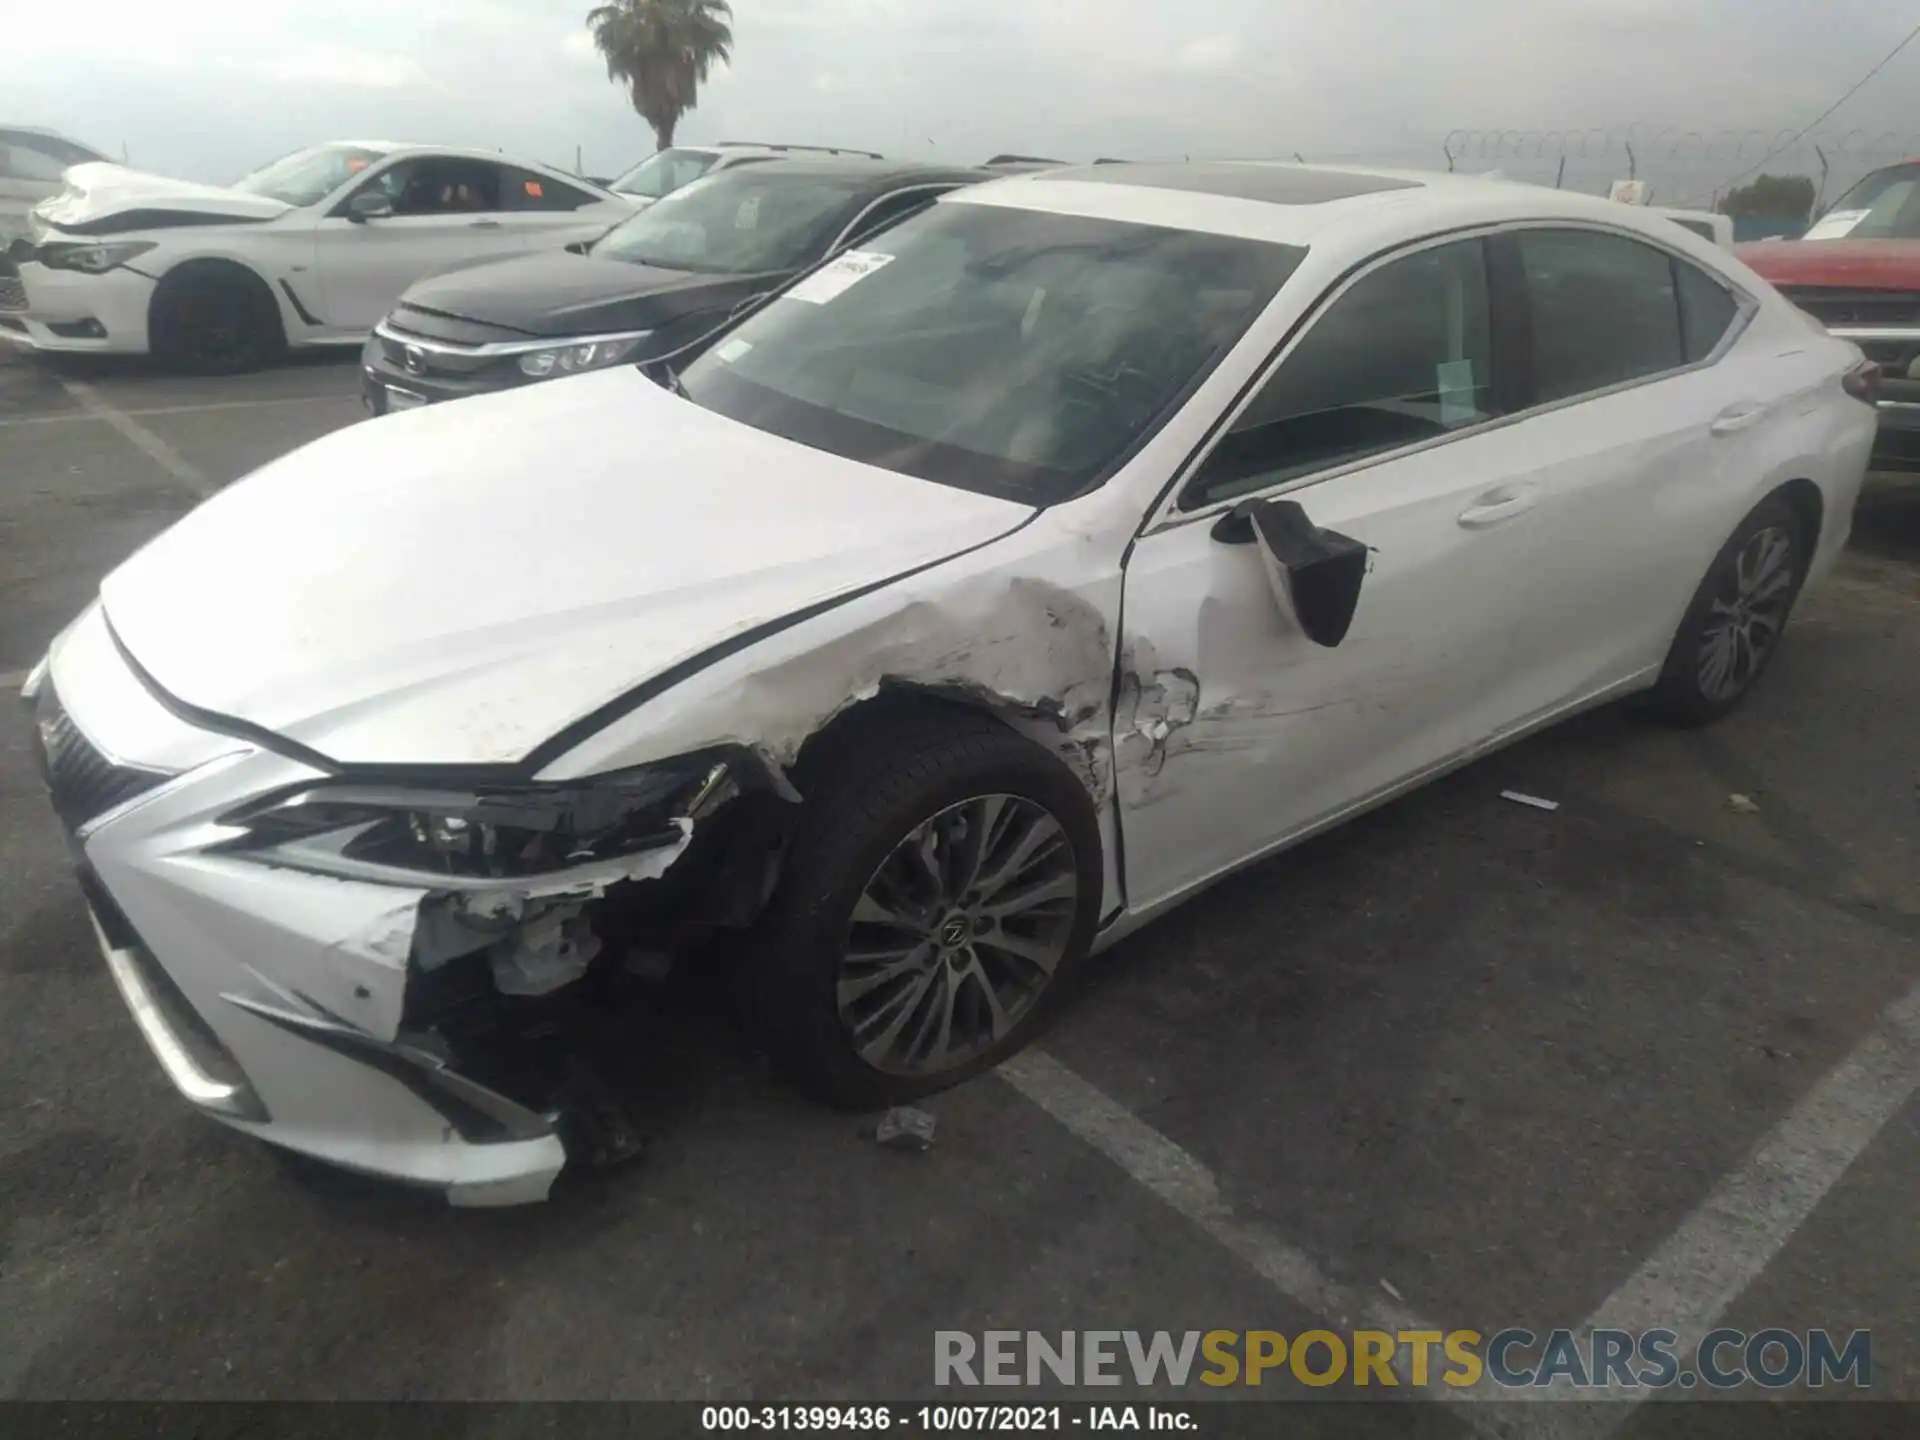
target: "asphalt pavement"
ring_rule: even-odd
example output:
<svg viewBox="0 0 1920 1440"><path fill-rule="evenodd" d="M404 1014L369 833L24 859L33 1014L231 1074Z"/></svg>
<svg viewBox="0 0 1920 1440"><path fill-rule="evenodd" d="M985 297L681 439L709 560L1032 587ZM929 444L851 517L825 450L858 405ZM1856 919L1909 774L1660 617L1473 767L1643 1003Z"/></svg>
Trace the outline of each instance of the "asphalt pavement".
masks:
<svg viewBox="0 0 1920 1440"><path fill-rule="evenodd" d="M1872 1331L1873 1398L1920 1400L1920 1245L1914 1220L1920 1163L1920 487L1877 490L1842 571L1798 613L1777 664L1748 708L1708 731L1676 733L1621 707L1583 717L1238 877L1117 947L1035 1054L935 1100L937 1143L917 1156L876 1147L870 1120L817 1110L780 1086L721 1009L689 999L644 1036L649 1156L630 1169L563 1185L547 1206L486 1214L289 1162L191 1113L166 1085L115 995L89 933L21 722L0 731L0 1398L860 1398L933 1396L934 1331L1306 1329L1419 1317L1441 1329L1676 1323ZM360 416L353 365L329 358L228 381L170 379L127 364L53 369L0 346L0 669L11 688L114 564L212 490ZM1422 1408L1440 1434L1475 1429L1470 1405ZM1609 1416L1629 1436L1661 1423L1658 1404ZM1551 812L1501 798L1510 789L1559 802Z"/></svg>

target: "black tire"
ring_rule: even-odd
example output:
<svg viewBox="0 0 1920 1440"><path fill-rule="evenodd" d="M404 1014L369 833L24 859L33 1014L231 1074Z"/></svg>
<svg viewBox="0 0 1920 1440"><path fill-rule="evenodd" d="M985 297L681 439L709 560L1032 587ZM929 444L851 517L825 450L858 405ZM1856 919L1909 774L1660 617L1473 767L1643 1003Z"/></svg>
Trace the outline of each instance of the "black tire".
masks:
<svg viewBox="0 0 1920 1440"><path fill-rule="evenodd" d="M226 375L258 369L277 358L286 344L278 308L262 279L238 266L225 264L190 264L162 278L150 306L150 349L164 366L187 374Z"/></svg>
<svg viewBox="0 0 1920 1440"><path fill-rule="evenodd" d="M1715 558L1695 594L1677 632L1651 698L1656 711L1675 724L1693 726L1709 723L1732 711L1749 695L1772 661L1806 575L1812 541L1802 517L1784 497L1775 494L1761 503L1743 520ZM1787 546L1781 587L1766 597L1773 624L1761 625L1761 609L1749 598L1744 609L1741 604L1741 576L1753 574L1765 547L1775 543L1770 537L1783 537ZM1707 655L1710 645L1732 644L1732 668L1720 685L1710 683L1718 673ZM1728 607L1750 618L1746 627L1729 623ZM1720 631L1747 636L1745 642L1715 640Z"/></svg>
<svg viewBox="0 0 1920 1440"><path fill-rule="evenodd" d="M957 709L949 716L916 717L837 749L802 782L808 798L778 886L736 976L736 995L749 1025L791 1081L808 1096L837 1108L863 1110L898 1104L950 1087L990 1067L1028 1043L1073 985L1097 926L1103 869L1095 810L1083 785L1061 761L989 717ZM877 1066L861 1055L841 1011L839 992L857 904L906 837L943 815L976 815L981 804L1008 814L1008 796L1029 816L1035 807L1057 821L1071 854L1045 842L1059 877L1074 876L1070 923L1061 907L1053 934L1066 937L1059 960L1013 1019L1003 1035L934 1072L908 1074ZM968 991L975 982L949 973L923 1003L936 1008L942 995ZM945 1008L985 1019L979 995L964 994ZM927 959L916 974L966 962L952 953ZM977 953L986 956L998 940L982 935ZM935 915L921 945L934 946Z"/></svg>

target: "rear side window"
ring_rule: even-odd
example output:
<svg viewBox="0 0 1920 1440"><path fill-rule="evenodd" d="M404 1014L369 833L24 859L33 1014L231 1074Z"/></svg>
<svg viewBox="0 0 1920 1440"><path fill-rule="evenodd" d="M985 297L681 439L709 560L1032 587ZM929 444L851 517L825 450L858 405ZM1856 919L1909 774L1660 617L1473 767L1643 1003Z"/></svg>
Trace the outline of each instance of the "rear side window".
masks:
<svg viewBox="0 0 1920 1440"><path fill-rule="evenodd" d="M1382 266L1357 281L1319 316L1206 460L1184 502L1190 506L1209 504L1316 471L1470 427L1493 417L1491 324L1484 247L1478 239L1437 246Z"/></svg>
<svg viewBox="0 0 1920 1440"><path fill-rule="evenodd" d="M594 202L595 196L545 175L511 166L503 167L502 208L511 211L572 211Z"/></svg>
<svg viewBox="0 0 1920 1440"><path fill-rule="evenodd" d="M1705 359L1717 346L1733 322L1738 309L1735 299L1728 290L1697 267L1676 258L1672 262L1677 287L1684 355L1688 363Z"/></svg>
<svg viewBox="0 0 1920 1440"><path fill-rule="evenodd" d="M1673 267L1666 252L1630 239L1594 231L1524 230L1515 234L1531 310L1537 403L1553 402L1677 368L1686 362Z"/></svg>

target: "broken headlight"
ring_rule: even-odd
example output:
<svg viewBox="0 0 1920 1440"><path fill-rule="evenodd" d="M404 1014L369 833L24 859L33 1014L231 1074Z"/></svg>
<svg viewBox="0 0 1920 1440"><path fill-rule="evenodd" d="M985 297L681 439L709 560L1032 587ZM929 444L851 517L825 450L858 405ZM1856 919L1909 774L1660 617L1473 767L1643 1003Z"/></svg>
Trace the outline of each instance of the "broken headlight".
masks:
<svg viewBox="0 0 1920 1440"><path fill-rule="evenodd" d="M726 761L709 756L666 762L580 781L476 786L469 788L406 788L344 782L325 782L257 801L221 817L221 823L245 832L218 848L296 867L368 878L438 878L481 882L549 875L676 844L686 833L685 821L712 805L731 780Z"/></svg>

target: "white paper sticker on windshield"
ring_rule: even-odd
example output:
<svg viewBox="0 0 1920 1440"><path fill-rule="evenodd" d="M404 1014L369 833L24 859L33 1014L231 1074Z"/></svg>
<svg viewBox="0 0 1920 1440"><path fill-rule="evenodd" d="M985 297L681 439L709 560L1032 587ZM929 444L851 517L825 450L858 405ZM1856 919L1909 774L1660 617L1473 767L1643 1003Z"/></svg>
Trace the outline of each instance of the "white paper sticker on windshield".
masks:
<svg viewBox="0 0 1920 1440"><path fill-rule="evenodd" d="M753 349L753 343L743 338L735 337L718 346L714 352L717 359L723 363L732 363Z"/></svg>
<svg viewBox="0 0 1920 1440"><path fill-rule="evenodd" d="M1806 231L1802 238L1808 240L1844 238L1869 213L1865 208L1830 212Z"/></svg>
<svg viewBox="0 0 1920 1440"><path fill-rule="evenodd" d="M814 304L825 304L838 296L855 284L891 262L894 257L887 254L849 250L825 267L806 278L785 293L785 298L799 300Z"/></svg>

